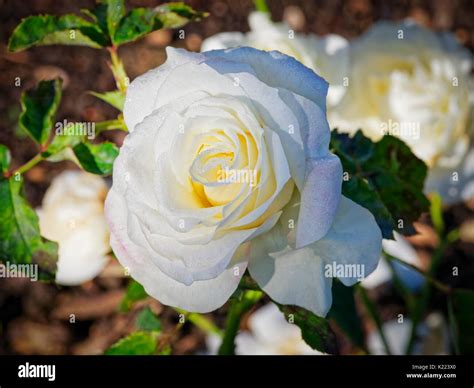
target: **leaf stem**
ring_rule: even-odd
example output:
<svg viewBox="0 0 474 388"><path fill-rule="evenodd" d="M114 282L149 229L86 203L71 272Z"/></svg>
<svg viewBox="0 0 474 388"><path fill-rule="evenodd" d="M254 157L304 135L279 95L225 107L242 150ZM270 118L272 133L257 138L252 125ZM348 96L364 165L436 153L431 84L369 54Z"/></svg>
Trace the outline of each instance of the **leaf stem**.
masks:
<svg viewBox="0 0 474 388"><path fill-rule="evenodd" d="M219 337L223 337L222 331L209 319L203 315L198 313L192 313L178 308L174 308L176 312L185 316L187 320L188 320L192 323L197 327L207 333L212 334L218 335Z"/></svg>
<svg viewBox="0 0 474 388"><path fill-rule="evenodd" d="M425 283L414 307L412 315L412 325L409 339L406 351L406 355L412 354L414 348L417 332L417 328L427 308L431 294L430 282ZM432 255L431 265L426 278L433 278L437 271L445 250L448 244L447 240L443 238Z"/></svg>
<svg viewBox="0 0 474 388"><path fill-rule="evenodd" d="M116 82L117 89L125 95L126 90L128 86L129 82L123 63L118 55L117 47L113 46L107 48L109 52L111 59L111 64L109 61L109 66L113 74L114 78Z"/></svg>
<svg viewBox="0 0 474 388"><path fill-rule="evenodd" d="M122 118L120 116L119 118L112 120L103 121L94 123L97 134L103 131L109 130L113 130L117 129L118 130L127 131L127 128Z"/></svg>
<svg viewBox="0 0 474 388"><path fill-rule="evenodd" d="M384 252L385 257L391 261L395 261L415 271L421 275L428 281L436 288L440 291L444 293L449 294L452 292L452 288L450 286L443 283L439 281L427 273L412 264L406 262L396 257L394 257L385 253Z"/></svg>
<svg viewBox="0 0 474 388"><path fill-rule="evenodd" d="M390 355L391 353L389 345L384 333L381 319L379 315L376 310L375 306L368 296L364 288L360 284L357 288L361 297L363 303L368 313L374 322L376 326L383 344L387 355Z"/></svg>
<svg viewBox="0 0 474 388"><path fill-rule="evenodd" d="M427 275L434 280L445 251L448 246L457 240L459 236L458 230L454 230L448 233L445 233L445 226L442 211L442 203L440 195L433 195L431 199L430 214L438 236L439 243L434 252L433 253L430 267ZM417 332L417 328L423 317L428 306L431 294L430 282L426 282L423 287L421 294L417 300L413 309L412 318L412 325L408 344L406 350L406 354L409 355L413 353Z"/></svg>
<svg viewBox="0 0 474 388"><path fill-rule="evenodd" d="M24 164L13 171L4 173L6 174L3 175L7 178L17 174L22 174L29 170L30 169L43 160L43 158L41 154L37 154L37 155Z"/></svg>
<svg viewBox="0 0 474 388"><path fill-rule="evenodd" d="M263 294L261 291L250 290L244 292L241 299L233 299L230 306L227 319L226 326L222 343L219 349L219 355L231 355L235 354L235 338L240 327L240 323L243 316L248 311L262 298Z"/></svg>
<svg viewBox="0 0 474 388"><path fill-rule="evenodd" d="M267 4L265 0L254 0L255 9L258 11L268 13L270 12Z"/></svg>

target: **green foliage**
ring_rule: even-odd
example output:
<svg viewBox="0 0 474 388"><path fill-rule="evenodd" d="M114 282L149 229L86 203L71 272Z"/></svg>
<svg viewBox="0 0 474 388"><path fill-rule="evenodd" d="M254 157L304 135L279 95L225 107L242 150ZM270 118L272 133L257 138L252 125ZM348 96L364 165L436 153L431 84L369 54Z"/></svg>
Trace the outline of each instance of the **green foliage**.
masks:
<svg viewBox="0 0 474 388"><path fill-rule="evenodd" d="M94 92L90 92L90 94L98 98L114 107L120 111L124 111L123 110L125 99L125 94L118 90L114 90L116 91L111 91L103 93Z"/></svg>
<svg viewBox="0 0 474 388"><path fill-rule="evenodd" d="M331 133L331 147L334 153L339 156L343 165L344 171L350 174L350 179L343 182L343 194L371 211L381 229L384 238L393 238L392 230L396 230L403 234L414 234L412 223L424 212L428 210L429 202L423 193L423 186L427 171L426 165L412 153L409 147L397 138L387 135L375 143L363 135L359 129L353 137L335 130Z"/></svg>
<svg viewBox="0 0 474 388"><path fill-rule="evenodd" d="M162 328L160 320L158 318L149 307L145 307L138 315L136 319L136 325L138 330L145 331L149 331L160 332Z"/></svg>
<svg viewBox="0 0 474 388"><path fill-rule="evenodd" d="M284 314L288 322L293 323L300 328L303 340L313 349L326 353L333 354L337 354L337 346L335 336L330 327L328 322L325 318L319 317L307 310L300 307L283 305L277 305Z"/></svg>
<svg viewBox="0 0 474 388"><path fill-rule="evenodd" d="M474 291L469 289L455 289L450 295L448 299L448 305L450 324L452 332L456 353L466 355L474 355L474 332L473 328L474 316Z"/></svg>
<svg viewBox="0 0 474 388"><path fill-rule="evenodd" d="M430 208L430 216L435 230L438 236L442 236L444 232L445 228L443 217L442 208L442 200L441 196L437 193L433 193L431 197Z"/></svg>
<svg viewBox="0 0 474 388"><path fill-rule="evenodd" d="M100 0L96 7L90 10L86 9L81 11L89 20L77 15L69 14L60 16L52 15L40 15L30 16L24 19L13 32L8 45L10 51L20 51L33 46L58 44L67 45L78 45L98 48L115 46L138 39L155 30L163 28L175 28L180 27L190 21L199 20L207 15L204 13L196 11L191 7L181 2L164 4L154 8L134 8L127 13L123 0Z"/></svg>
<svg viewBox="0 0 474 388"><path fill-rule="evenodd" d="M157 339L158 333L154 332L137 331L124 338L120 340L116 343L111 346L105 353L107 355L152 355L156 353L157 347Z"/></svg>
<svg viewBox="0 0 474 388"><path fill-rule="evenodd" d="M82 142L73 147L74 153L83 169L94 174L103 175L110 175L112 172L113 163L119 152L118 148L113 143L107 142L97 144L93 144Z"/></svg>
<svg viewBox="0 0 474 388"><path fill-rule="evenodd" d="M12 33L8 46L9 50L14 52L23 50L33 46L58 44L86 46L95 48L99 48L107 44L107 39L101 31L98 26L76 15L70 14L61 16L49 15L44 15L30 16L22 20Z"/></svg>
<svg viewBox="0 0 474 388"><path fill-rule="evenodd" d="M10 152L6 146L0 144L0 172L5 174L8 170L10 164L11 158Z"/></svg>
<svg viewBox="0 0 474 388"><path fill-rule="evenodd" d="M268 13L270 12L265 0L254 0L255 9L258 11Z"/></svg>
<svg viewBox="0 0 474 388"><path fill-rule="evenodd" d="M129 311L135 302L142 300L148 297L148 295L145 290L143 286L139 283L133 280L129 284L126 291L124 298L121 303L120 307L120 311L125 312Z"/></svg>
<svg viewBox="0 0 474 388"><path fill-rule="evenodd" d="M72 148L81 142L85 140L85 135L76 135L62 134L60 135L56 135L46 149L41 154L43 158L56 161L54 158L56 156L63 151L68 148ZM72 131L75 133L80 133L76 132Z"/></svg>
<svg viewBox="0 0 474 388"><path fill-rule="evenodd" d="M130 11L121 21L113 38L114 44L119 45L136 40L153 31L165 28L177 28L182 26L192 20L199 20L205 16L205 14L194 10L189 6L182 3L171 3L164 4L155 8L137 8Z"/></svg>
<svg viewBox="0 0 474 388"><path fill-rule="evenodd" d="M208 12L202 12L194 10L191 6L187 5L182 2L173 2L160 5L154 9L157 11L157 18L159 19L163 26L162 28L177 28L181 27L190 21L198 21L208 16Z"/></svg>
<svg viewBox="0 0 474 388"><path fill-rule="evenodd" d="M231 299L232 301L227 316L226 327L224 336L218 352L219 355L231 355L235 354L235 338L240 327L240 323L243 316L245 314L262 298L263 292L255 290L248 290L239 294L236 298L234 295Z"/></svg>
<svg viewBox="0 0 474 388"><path fill-rule="evenodd" d="M37 264L44 273L46 277L55 273L56 269L57 255L58 247L56 243L44 239L40 235L38 216L25 199L22 194L22 178L16 175L8 179L3 177L0 178L0 261L18 264ZM5 146L0 146L0 164L5 172L8 168L8 161L10 157L8 151Z"/></svg>
<svg viewBox="0 0 474 388"><path fill-rule="evenodd" d="M106 17L108 34L113 37L119 24L121 19L125 16L126 10L124 0L102 0L102 2L106 7Z"/></svg>
<svg viewBox="0 0 474 388"><path fill-rule="evenodd" d="M61 82L59 78L55 80L41 81L35 89L23 93L21 99L22 112L19 119L20 127L34 140L39 144L45 144L49 138L54 121L54 117L61 99Z"/></svg>
<svg viewBox="0 0 474 388"><path fill-rule="evenodd" d="M332 286L332 296L333 302L330 310L328 314L328 318L333 319L337 324L348 336L352 343L361 349L364 349L364 334L360 318L357 312L354 297L355 287L346 287L339 281L336 278Z"/></svg>

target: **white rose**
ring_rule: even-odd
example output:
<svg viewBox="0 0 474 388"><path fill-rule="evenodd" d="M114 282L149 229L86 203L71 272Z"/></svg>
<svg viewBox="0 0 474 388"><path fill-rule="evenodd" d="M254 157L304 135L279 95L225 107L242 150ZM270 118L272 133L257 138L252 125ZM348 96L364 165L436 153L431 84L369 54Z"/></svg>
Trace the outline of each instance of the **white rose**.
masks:
<svg viewBox="0 0 474 388"><path fill-rule="evenodd" d="M65 285L77 285L92 279L99 274L107 263L107 254L110 250L108 228L104 214L104 201L107 191L107 186L101 177L78 171L66 171L57 176L50 185L43 199L42 208L38 210L41 235L59 244L59 257L56 278L57 283Z"/></svg>
<svg viewBox="0 0 474 388"><path fill-rule="evenodd" d="M212 51L200 54L169 48L167 63L135 79L128 89L124 112L125 121L131 133L127 136L114 165L113 184L106 201L106 214L111 232L111 245L118 259L145 288L149 294L166 304L197 312L208 312L220 307L234 292L246 268L262 288L277 302L305 307L324 316L331 305L331 279L324 276L325 263L363 264L367 275L376 267L381 249L381 233L370 212L341 195L342 169L339 159L328 151L330 132L325 113L326 82L294 59L277 52L266 52L250 48ZM228 175L222 180L222 171L246 173L237 182ZM349 277L341 280L347 284L354 284L358 279Z"/></svg>
<svg viewBox="0 0 474 388"><path fill-rule="evenodd" d="M273 303L269 303L251 314L248 320L249 331L240 332L235 339L237 355L320 355L325 353L314 350L303 341L301 331L297 326L286 321L283 314ZM206 338L206 341L210 354L217 354L222 339L215 335L211 335Z"/></svg>
<svg viewBox="0 0 474 388"><path fill-rule="evenodd" d="M361 283L365 288L372 289L377 287L392 280L395 275L402 284L413 292L418 291L425 283L425 278L417 271L396 261L392 261L392 265L389 264L385 258L381 258L376 269L365 279ZM385 253L415 267L419 268L423 267L421 261L415 249L406 238L394 231L394 240L384 239L382 242L382 247Z"/></svg>
<svg viewBox="0 0 474 388"><path fill-rule="evenodd" d="M201 51L247 46L268 51L276 50L293 57L327 80L330 84L327 99L328 106L333 106L339 102L345 92L344 80L348 73L348 41L341 36L333 34L320 38L312 34L304 35L293 31L290 26L285 23L273 23L267 13L255 11L249 15L250 32L246 33L236 32L223 32L210 37L203 41Z"/></svg>
<svg viewBox="0 0 474 388"><path fill-rule="evenodd" d="M351 43L351 72L348 89L342 100L329 115L331 125L345 131L354 131L360 128L374 140L378 140L386 133L399 137L408 144L416 155L427 163L431 170L425 187L426 191L436 190L441 192L446 201L450 201L465 184L474 176L474 172L467 169L466 159L470 141L472 105L470 101L470 87L471 55L457 43L453 35L447 33L439 34L419 26L410 21L398 22L383 22L376 24L366 33Z"/></svg>

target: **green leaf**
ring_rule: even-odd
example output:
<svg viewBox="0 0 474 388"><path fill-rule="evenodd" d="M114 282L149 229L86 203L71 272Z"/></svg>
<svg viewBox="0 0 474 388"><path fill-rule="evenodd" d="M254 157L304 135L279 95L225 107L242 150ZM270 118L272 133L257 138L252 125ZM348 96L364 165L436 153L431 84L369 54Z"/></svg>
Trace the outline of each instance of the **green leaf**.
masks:
<svg viewBox="0 0 474 388"><path fill-rule="evenodd" d="M103 33L98 26L76 15L70 14L60 16L52 15L44 15L30 16L22 20L20 24L16 27L10 38L8 47L10 51L20 51L36 45L52 45L57 44L86 46L95 48L99 48L108 44L108 38Z"/></svg>
<svg viewBox="0 0 474 388"><path fill-rule="evenodd" d="M56 265L58 253L58 247L56 243L47 240L41 237L39 226L38 216L21 194L22 181L15 176L9 179L0 179L0 261L18 264L37 264L45 273L54 274L56 270Z"/></svg>
<svg viewBox="0 0 474 388"><path fill-rule="evenodd" d="M133 333L126 337L120 340L109 348L105 353L107 355L152 355L156 352L157 346L157 341L158 333L154 332L149 332L139 331Z"/></svg>
<svg viewBox="0 0 474 388"><path fill-rule="evenodd" d="M101 31L104 36L108 37L109 35L108 31L107 18L107 8L108 8L106 4L99 3L97 6L90 10L88 9L81 9L81 12L91 18ZM109 45L110 41L106 44Z"/></svg>
<svg viewBox="0 0 474 388"><path fill-rule="evenodd" d="M54 122L54 117L61 99L62 92L61 87L62 83L60 79L52 80L40 81L37 88L23 93L21 99L22 112L19 119L20 127L34 140L40 144L44 144L49 138Z"/></svg>
<svg viewBox="0 0 474 388"><path fill-rule="evenodd" d="M123 110L125 99L125 94L118 90L114 90L116 91L111 91L103 93L100 93L91 91L90 94L98 98L111 105L120 111L124 111Z"/></svg>
<svg viewBox="0 0 474 388"><path fill-rule="evenodd" d="M395 223L392 215L385 205L376 188L368 181L354 174L349 180L343 182L342 191L343 195L353 200L370 211L375 218L377 223L381 230L384 238L393 238L393 230Z"/></svg>
<svg viewBox="0 0 474 388"><path fill-rule="evenodd" d="M46 149L41 155L45 159L55 155L63 151L67 148L73 148L78 144L84 141L86 136L85 134L79 135L83 129L83 123L70 123L74 125L73 126L72 130L65 133L56 133L53 139Z"/></svg>
<svg viewBox="0 0 474 388"><path fill-rule="evenodd" d="M208 16L208 13L194 10L191 6L187 5L182 2L172 2L159 5L156 9L157 13L157 17L163 25L162 29L163 28L178 28L184 25L190 21L199 21Z"/></svg>
<svg viewBox="0 0 474 388"><path fill-rule="evenodd" d="M143 286L139 283L133 280L129 284L126 291L124 298L121 303L120 308L120 312L125 312L129 311L135 302L142 300L147 298L148 296Z"/></svg>
<svg viewBox="0 0 474 388"><path fill-rule="evenodd" d="M331 134L331 147L334 153L340 157L344 170L350 175L350 179L343 182L343 194L371 211L381 229L384 238L393 238L393 229L403 234L411 234L415 233L412 223L417 220L422 213L428 210L429 202L422 192L427 172L427 166L412 153L409 147L399 139L390 135L386 135L379 141L375 143L363 135L362 131L357 131L352 138L347 134L339 133L335 129Z"/></svg>
<svg viewBox="0 0 474 388"><path fill-rule="evenodd" d="M452 331L455 348L457 354L470 355L474 355L474 332L473 328L474 316L474 291L469 289L454 289L448 299L448 307L450 323L450 327Z"/></svg>
<svg viewBox="0 0 474 388"><path fill-rule="evenodd" d="M364 349L364 334L360 318L357 312L355 303L354 292L355 291L354 287L347 287L335 278L332 287L332 296L333 302L330 310L328 314L328 318L333 319L342 330L346 333L353 344L361 349Z"/></svg>
<svg viewBox="0 0 474 388"><path fill-rule="evenodd" d="M128 13L121 21L115 33L113 40L116 45L119 45L136 40L157 29L162 28L162 24L155 19L156 13L153 9L145 8L135 8Z"/></svg>
<svg viewBox="0 0 474 388"><path fill-rule="evenodd" d="M112 173L113 163L119 152L118 148L113 143L105 142L100 144L80 143L73 147L73 150L80 164L83 169L94 174L103 175L108 175Z"/></svg>
<svg viewBox="0 0 474 388"><path fill-rule="evenodd" d="M438 235L439 236L443 235L445 228L443 217L442 206L442 200L441 196L437 193L433 193L431 197L430 210L430 216L434 226L434 228Z"/></svg>
<svg viewBox="0 0 474 388"><path fill-rule="evenodd" d="M337 346L335 336L330 327L328 322L325 318L319 317L309 311L299 307L278 305L280 309L284 314L288 322L293 323L300 328L303 340L313 349L330 354L337 354Z"/></svg>
<svg viewBox="0 0 474 388"><path fill-rule="evenodd" d="M136 319L136 325L139 330L144 331L152 331L159 332L162 328L160 320L156 316L149 307L145 307L138 315Z"/></svg>
<svg viewBox="0 0 474 388"><path fill-rule="evenodd" d="M116 31L121 19L125 16L126 9L123 0L102 0L103 3L107 5L107 24L108 32L111 38L113 37Z"/></svg>
<svg viewBox="0 0 474 388"><path fill-rule="evenodd" d="M11 157L10 153L8 149L5 145L0 144L0 172L4 173L8 171L11 159Z"/></svg>
<svg viewBox="0 0 474 388"><path fill-rule="evenodd" d="M136 40L153 31L164 28L178 28L190 21L199 20L208 14L196 11L189 6L182 3L167 3L154 8L136 8L127 13L121 20L113 38L114 44L119 45Z"/></svg>

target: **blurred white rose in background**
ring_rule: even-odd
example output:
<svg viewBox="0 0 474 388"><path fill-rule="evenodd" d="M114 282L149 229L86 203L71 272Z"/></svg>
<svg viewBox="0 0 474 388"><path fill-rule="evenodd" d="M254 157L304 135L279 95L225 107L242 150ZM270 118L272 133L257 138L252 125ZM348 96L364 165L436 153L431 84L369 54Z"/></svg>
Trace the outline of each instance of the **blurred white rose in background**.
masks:
<svg viewBox="0 0 474 388"><path fill-rule="evenodd" d="M236 32L227 32L219 33L204 40L202 46L201 51L221 49L244 46L248 46L267 51L276 50L293 57L306 66L312 69L319 75L326 79L330 85L327 98L328 107L337 104L345 92L344 81L348 74L348 43L346 39L338 35L331 34L321 38L311 34L306 35L297 33L286 23L273 23L267 13L255 11L249 15L250 32L246 33Z"/></svg>
<svg viewBox="0 0 474 388"><path fill-rule="evenodd" d="M100 273L107 263L107 253L110 252L108 227L104 215L104 201L108 189L103 179L95 175L79 171L64 171L53 180L44 197L41 209L37 211L39 216L41 235L59 244L59 256L56 282L65 285L77 285L92 279Z"/></svg>
<svg viewBox="0 0 474 388"><path fill-rule="evenodd" d="M382 257L375 271L362 281L362 286L369 289L375 288L392 280L394 273L402 284L409 289L414 292L420 289L425 282L425 278L415 270L396 261L392 261L393 271L390 265L384 257ZM384 239L382 242L382 246L385 253L402 261L421 269L421 261L415 249L406 238L394 231L394 240Z"/></svg>
<svg viewBox="0 0 474 388"><path fill-rule="evenodd" d="M408 20L403 22L379 22L359 38L351 42L349 86L344 96L338 105L328 113L331 125L347 132L354 132L359 128L375 142L385 134L391 134L400 138L409 145L414 153L428 164L430 171L425 187L426 192L439 191L445 202L454 202L461 194L464 199L474 193L473 188L466 187L474 178L473 155L468 155L472 125L472 80L470 76L472 65L472 58L469 52L460 46L451 33L435 33Z"/></svg>
<svg viewBox="0 0 474 388"><path fill-rule="evenodd" d="M413 348L413 354L418 355L444 355L449 354L449 330L442 314L435 312L431 312L417 328L417 333ZM402 355L406 354L407 345L408 345L412 328L412 321L400 315L398 319L394 319L386 322L381 326L387 341L391 355ZM367 347L370 353L374 355L386 355L387 353L379 332L376 330L372 330L367 337Z"/></svg>
<svg viewBox="0 0 474 388"><path fill-rule="evenodd" d="M325 354L312 349L302 338L300 329L297 326L286 321L283 314L274 303L270 303L256 310L249 318L248 323L249 331L243 331L238 334L236 338L236 355L318 355ZM216 354L221 341L218 336L212 335L206 338L209 353Z"/></svg>

